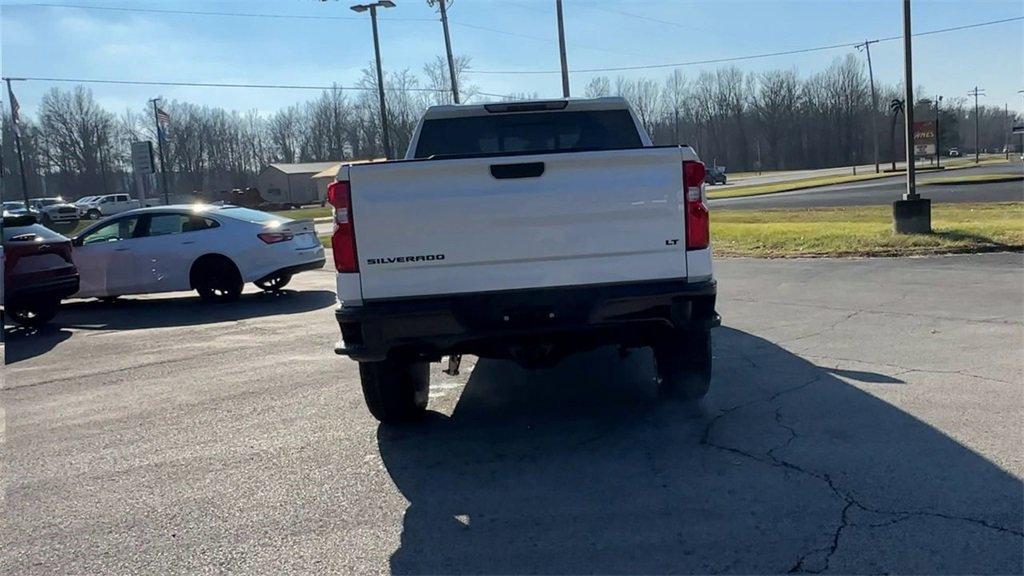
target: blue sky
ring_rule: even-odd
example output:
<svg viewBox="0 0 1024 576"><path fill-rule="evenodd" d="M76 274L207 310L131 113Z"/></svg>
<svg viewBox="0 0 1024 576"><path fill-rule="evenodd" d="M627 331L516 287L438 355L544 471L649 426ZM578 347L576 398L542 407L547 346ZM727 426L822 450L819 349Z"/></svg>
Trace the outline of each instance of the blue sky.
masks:
<svg viewBox="0 0 1024 576"><path fill-rule="evenodd" d="M372 39L368 17L348 10L349 1L285 0L271 1L109 0L84 3L73 0L53 0L48 7L19 0L0 3L0 63L3 75L177 81L352 85L372 59ZM624 0L564 0L569 69L670 63L748 55L899 35L902 29L901 3L897 0L841 1ZM988 90L984 103L1022 109L1024 82L1024 20L994 26L914 38L915 83L947 98L962 96L976 84ZM470 55L477 71L558 70L554 0L449 0L454 52ZM111 111L138 110L154 95L232 109L269 111L314 97L315 91L91 85L95 97ZM418 74L425 62L444 53L442 31L434 10L423 0L396 0L398 7L382 11L380 25L384 66L389 70L408 68ZM914 31L923 31L991 20L1024 16L1023 0L914 0ZM543 97L561 96L559 75L477 74L470 81L486 93L537 92ZM745 71L794 67L803 77L824 68L835 58L854 50L843 48L828 51L736 62ZM902 42L889 40L871 47L877 80L891 84L902 78ZM85 9L76 6L271 14L334 18L297 19L185 15ZM15 89L24 110L31 115L50 82L22 82ZM572 92L578 96L594 73L573 73L571 79ZM606 73L662 79L672 69ZM687 76L718 65L680 67Z"/></svg>

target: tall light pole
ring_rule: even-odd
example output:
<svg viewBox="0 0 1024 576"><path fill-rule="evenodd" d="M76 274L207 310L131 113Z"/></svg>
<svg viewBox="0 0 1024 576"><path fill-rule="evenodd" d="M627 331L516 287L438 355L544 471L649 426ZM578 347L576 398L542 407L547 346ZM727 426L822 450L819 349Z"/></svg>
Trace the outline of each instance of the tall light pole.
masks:
<svg viewBox="0 0 1024 576"><path fill-rule="evenodd" d="M556 0L557 21L559 42L562 84L563 97L567 98L570 96L569 81L564 33L563 14L562 0Z"/></svg>
<svg viewBox="0 0 1024 576"><path fill-rule="evenodd" d="M432 6L438 3L443 28L448 65L450 76L453 101L456 105L460 103L459 92L452 50L446 8L447 0L427 0L428 5Z"/></svg>
<svg viewBox="0 0 1024 576"><path fill-rule="evenodd" d="M904 107L905 129L905 156L907 164L907 186L904 199L910 200L919 198L916 189L916 173L915 169L913 128L914 120L914 109L912 67L912 44L910 0L904 0L903 5L905 66Z"/></svg>
<svg viewBox="0 0 1024 576"><path fill-rule="evenodd" d="M866 53L869 70L869 77L872 101L871 127L872 131L873 141L874 160L876 173L880 173L879 160L879 152L878 137L876 123L876 118L878 107L877 96L873 76L872 62L870 52L870 44L879 42L878 40L870 41L866 40L863 44L856 45L858 49L863 48Z"/></svg>
<svg viewBox="0 0 1024 576"><path fill-rule="evenodd" d="M979 89L976 85L973 90L967 94L974 96L975 104L975 160L976 164L980 162L980 152L979 129L979 113L978 96L985 96L985 89Z"/></svg>
<svg viewBox="0 0 1024 576"><path fill-rule="evenodd" d="M914 108L912 66L912 36L910 0L903 0L904 75L905 103L904 107L905 129L905 143L907 167L907 187L902 199L893 202L893 232L899 234L931 233L931 221L930 200L920 197L916 190L914 154L913 126Z"/></svg>
<svg viewBox="0 0 1024 576"><path fill-rule="evenodd" d="M379 0L370 4L359 4L351 6L352 10L359 13L369 10L371 18L375 53L381 120L381 131L385 157L388 158L392 157L390 142L386 106L379 40L376 12L377 7L391 8L396 5L392 0Z"/></svg>
<svg viewBox="0 0 1024 576"><path fill-rule="evenodd" d="M936 115L935 126L936 152L936 167L941 169L941 151L940 144L941 140L940 125L940 106L943 96L937 95L935 102Z"/></svg>

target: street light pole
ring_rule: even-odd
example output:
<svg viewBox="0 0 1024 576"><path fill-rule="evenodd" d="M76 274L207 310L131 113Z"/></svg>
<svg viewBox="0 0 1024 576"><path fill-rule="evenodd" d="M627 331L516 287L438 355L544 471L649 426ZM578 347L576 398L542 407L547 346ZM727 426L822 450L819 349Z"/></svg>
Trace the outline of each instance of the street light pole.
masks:
<svg viewBox="0 0 1024 576"><path fill-rule="evenodd" d="M878 40L870 41L866 40L863 44L858 45L857 48L863 47L866 53L869 70L869 77L872 101L871 127L872 131L873 142L874 160L876 173L880 173L879 158L879 148L876 121L878 106L877 97L873 75L872 62L870 52L870 44L878 42Z"/></svg>
<svg viewBox="0 0 1024 576"><path fill-rule="evenodd" d="M396 6L392 0L380 0L371 4L350 6L352 10L358 12L370 11L374 44L381 122L381 132L385 158L392 157L389 133L384 86L376 12L377 7L390 8Z"/></svg>
<svg viewBox="0 0 1024 576"><path fill-rule="evenodd" d="M570 96L569 81L564 33L563 14L562 0L556 0L557 21L558 29L559 44L561 67L562 85L563 97L567 98Z"/></svg>
<svg viewBox="0 0 1024 576"><path fill-rule="evenodd" d="M893 232L897 234L918 234L931 232L931 219L930 200L919 196L916 190L914 154L913 127L914 107L912 65L912 36L910 0L903 0L903 16L904 64L905 102L904 107L907 173L907 187L902 199L893 202Z"/></svg>
<svg viewBox="0 0 1024 576"><path fill-rule="evenodd" d="M904 0L903 5L905 66L904 107L905 129L905 144L907 168L907 186L904 200L914 200L919 198L916 189L916 175L914 157L914 140L913 136L914 110L912 66L912 45L910 0Z"/></svg>

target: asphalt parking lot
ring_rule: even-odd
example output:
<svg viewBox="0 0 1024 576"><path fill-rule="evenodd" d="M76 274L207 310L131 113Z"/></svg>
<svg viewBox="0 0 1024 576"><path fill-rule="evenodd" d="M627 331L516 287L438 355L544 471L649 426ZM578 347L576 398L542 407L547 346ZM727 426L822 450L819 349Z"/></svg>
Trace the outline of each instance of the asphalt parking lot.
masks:
<svg viewBox="0 0 1024 576"><path fill-rule="evenodd" d="M1024 541L1024 401L1021 351L1024 347L1024 256L1018 253L908 259L832 260L728 260L717 262L724 327L716 333L714 387L701 406L656 399L650 354L638 351L623 360L610 348L569 359L551 370L525 371L505 362L467 358L456 378L434 367L429 419L418 427L380 428L363 407L355 363L334 356L333 275L325 271L297 276L291 292L276 297L252 292L233 305L205 306L191 294L72 304L41 334L8 330L3 388L5 508L3 570L9 573L575 573L1021 573Z"/></svg>

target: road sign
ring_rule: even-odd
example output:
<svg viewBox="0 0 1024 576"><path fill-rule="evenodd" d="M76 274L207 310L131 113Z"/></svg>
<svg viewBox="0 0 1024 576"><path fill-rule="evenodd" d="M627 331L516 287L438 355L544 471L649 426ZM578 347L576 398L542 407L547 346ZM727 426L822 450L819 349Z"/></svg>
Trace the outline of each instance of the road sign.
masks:
<svg viewBox="0 0 1024 576"><path fill-rule="evenodd" d="M155 172L155 167L152 144L149 140L131 143L131 152L133 169L138 174L151 174Z"/></svg>
<svg viewBox="0 0 1024 576"><path fill-rule="evenodd" d="M925 121L921 122L914 122L913 126L914 140L914 152L917 157L934 155L936 150L936 133L934 121Z"/></svg>

